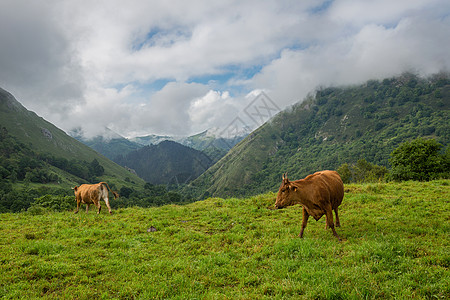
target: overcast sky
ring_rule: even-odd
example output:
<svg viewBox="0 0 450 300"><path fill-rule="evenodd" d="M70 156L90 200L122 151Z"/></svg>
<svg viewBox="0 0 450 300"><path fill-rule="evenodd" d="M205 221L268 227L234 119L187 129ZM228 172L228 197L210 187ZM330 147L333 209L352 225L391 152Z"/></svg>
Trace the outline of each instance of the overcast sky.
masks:
<svg viewBox="0 0 450 300"><path fill-rule="evenodd" d="M244 113L261 90L281 110L300 100L320 86L351 84L397 75L405 71L426 75L450 69L450 0L372 0L214 1L64 0L0 0L0 86L10 92L25 106L66 131L79 126L90 135L100 133L105 126L127 137L150 134L189 135L211 128L225 128L237 118L251 127L256 125Z"/></svg>

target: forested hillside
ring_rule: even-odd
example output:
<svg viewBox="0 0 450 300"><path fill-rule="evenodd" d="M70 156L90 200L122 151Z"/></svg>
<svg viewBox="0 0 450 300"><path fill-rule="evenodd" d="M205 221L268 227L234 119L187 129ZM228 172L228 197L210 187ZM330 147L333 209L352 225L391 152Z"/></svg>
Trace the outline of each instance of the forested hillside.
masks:
<svg viewBox="0 0 450 300"><path fill-rule="evenodd" d="M258 129L236 146L223 158L189 186L190 189L205 196L212 195L221 196L254 194L269 190L274 190L278 187L282 173L287 172L292 179L301 178L320 169L337 169L342 163L355 163L360 159L364 159L371 163L388 167L390 154L400 143L420 137L432 137L447 148L450 140L449 110L450 106L450 82L448 74L439 74L426 79L420 78L412 74L403 74L402 76L381 80L373 80L359 86L322 88L314 95L275 116L272 120Z"/></svg>
<svg viewBox="0 0 450 300"><path fill-rule="evenodd" d="M0 89L0 212L11 211L18 211L28 208L35 198L48 194L59 195L73 195L72 187L79 184L97 181L108 181L111 186L118 189L124 186L144 190L144 181L135 175L69 136L61 130L25 108L7 91Z"/></svg>
<svg viewBox="0 0 450 300"><path fill-rule="evenodd" d="M213 162L210 158L202 152L182 145L172 141L165 141L155 145L150 145L129 153L125 155L116 157L115 161L121 165L125 166L132 169L142 178L148 182L154 184L172 184L177 186L181 184L189 182L196 178L211 166Z"/></svg>

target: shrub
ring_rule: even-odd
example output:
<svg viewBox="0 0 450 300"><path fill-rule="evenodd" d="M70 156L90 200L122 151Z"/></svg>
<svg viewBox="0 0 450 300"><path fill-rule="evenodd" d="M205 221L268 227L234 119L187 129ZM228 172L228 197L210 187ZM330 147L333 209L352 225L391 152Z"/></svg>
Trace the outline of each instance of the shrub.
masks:
<svg viewBox="0 0 450 300"><path fill-rule="evenodd" d="M41 197L35 199L35 201L28 210L32 212L34 211L38 211L42 208L47 209L54 211L65 211L73 209L75 206L75 197L73 196L48 195L48 194Z"/></svg>
<svg viewBox="0 0 450 300"><path fill-rule="evenodd" d="M441 177L448 177L448 168L450 164L448 155L442 155L440 152L443 146L434 139L427 140L423 138L419 138L410 142L406 142L402 144L392 152L389 161L392 166L392 170L390 176L391 179L400 181L403 180L413 180L426 181Z"/></svg>
<svg viewBox="0 0 450 300"><path fill-rule="evenodd" d="M357 183L368 182L376 182L384 179L385 176L388 172L385 166L379 166L366 161L365 159L361 159L355 164L350 165L345 163L338 168L337 171L340 175L344 183L359 182Z"/></svg>

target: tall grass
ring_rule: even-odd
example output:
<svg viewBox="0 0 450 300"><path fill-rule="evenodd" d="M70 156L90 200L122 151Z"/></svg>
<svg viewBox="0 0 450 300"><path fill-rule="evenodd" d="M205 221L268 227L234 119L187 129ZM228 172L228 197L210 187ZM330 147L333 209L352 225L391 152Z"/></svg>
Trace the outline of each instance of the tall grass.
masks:
<svg viewBox="0 0 450 300"><path fill-rule="evenodd" d="M342 227L337 229L344 242L339 243L329 229L325 231L325 220L310 220L303 239L297 238L301 222L301 210L299 206L273 211L275 195L271 193L245 199L226 199L212 198L184 206L171 205L148 209L136 208L118 209L113 215L89 213L46 213L39 215L25 213L0 215L0 296L7 299L28 298L106 299L280 299L284 298L307 299L446 298L450 298L450 219L449 180L440 180L424 183L413 182L346 186L347 191L340 212Z"/></svg>

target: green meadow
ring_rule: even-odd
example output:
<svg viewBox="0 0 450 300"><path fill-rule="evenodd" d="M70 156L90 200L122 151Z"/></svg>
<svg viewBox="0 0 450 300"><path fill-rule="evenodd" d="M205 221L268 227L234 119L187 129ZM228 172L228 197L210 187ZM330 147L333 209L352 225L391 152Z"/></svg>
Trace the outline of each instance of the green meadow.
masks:
<svg viewBox="0 0 450 300"><path fill-rule="evenodd" d="M31 209L27 212L12 214L0 214L0 298L17 299L237 299L450 299L450 180L437 180L429 182L417 182L358 184L345 185L346 193L340 209L341 227L336 230L343 239L340 243L325 226L325 217L318 221L310 219L303 239L298 238L302 215L300 205L274 211L275 194L271 193L243 199L232 198L228 199L213 198L186 205L169 205L153 208L129 208L116 210L109 216L104 208L99 216L93 209L87 215L82 208L79 214Z"/></svg>

